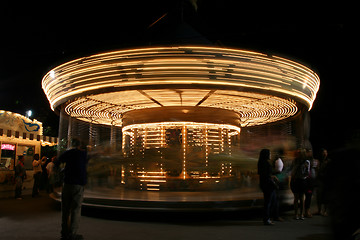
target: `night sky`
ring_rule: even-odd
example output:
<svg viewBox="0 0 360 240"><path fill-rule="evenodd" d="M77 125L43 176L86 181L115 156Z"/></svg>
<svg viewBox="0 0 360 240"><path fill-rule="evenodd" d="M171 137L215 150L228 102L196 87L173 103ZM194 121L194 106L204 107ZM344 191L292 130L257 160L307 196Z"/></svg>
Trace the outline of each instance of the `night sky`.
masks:
<svg viewBox="0 0 360 240"><path fill-rule="evenodd" d="M49 104L41 88L42 77L55 66L76 58L104 51L142 46L157 45L166 43L180 37L173 33L179 23L186 22L204 37L198 41L207 41L213 45L253 50L285 57L301 62L317 72L320 77L321 85L311 113L311 140L315 148L326 147L330 149L340 148L352 141L359 141L360 133L356 118L358 103L357 78L351 73L352 66L349 62L354 60L352 54L358 50L353 43L357 28L344 24L328 23L324 21L316 23L308 18L295 24L287 19L292 14L296 21L297 16L313 15L312 11L304 12L289 12L274 23L269 20L275 14L279 15L279 11L274 13L269 9L262 9L262 13L253 8L239 7L238 1L197 1L197 11L190 1L158 1L121 1L116 5L96 2L74 5L64 2L37 5L33 3L19 3L15 1L5 1L0 8L1 53L0 58L0 109L24 114L27 109L33 110L35 118L42 121L46 130L45 134L57 135L58 116L51 111ZM165 16L158 23L149 28L160 16ZM179 34L186 39L186 34Z"/></svg>

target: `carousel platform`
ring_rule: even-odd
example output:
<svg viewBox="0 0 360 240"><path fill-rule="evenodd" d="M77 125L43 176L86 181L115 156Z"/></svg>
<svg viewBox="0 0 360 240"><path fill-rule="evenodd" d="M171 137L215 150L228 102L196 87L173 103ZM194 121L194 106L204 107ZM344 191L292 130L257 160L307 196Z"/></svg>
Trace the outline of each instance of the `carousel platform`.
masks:
<svg viewBox="0 0 360 240"><path fill-rule="evenodd" d="M102 208L110 208L126 210L149 211L172 211L176 212L181 211L233 211L242 209L263 207L263 195L257 188L245 188L222 191L200 191L196 192L148 191L130 190L122 187L108 188L96 187L96 188L85 189L83 206ZM287 191L281 194L282 203L286 204L291 203L291 196ZM50 195L57 201L61 201L61 188Z"/></svg>

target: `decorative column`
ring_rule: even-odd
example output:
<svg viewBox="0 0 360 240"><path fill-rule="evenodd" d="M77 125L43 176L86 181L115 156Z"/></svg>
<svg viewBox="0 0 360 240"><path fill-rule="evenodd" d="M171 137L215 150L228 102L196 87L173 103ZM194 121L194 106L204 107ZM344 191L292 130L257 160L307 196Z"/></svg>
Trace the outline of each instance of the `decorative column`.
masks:
<svg viewBox="0 0 360 240"><path fill-rule="evenodd" d="M186 179L186 153L187 137L187 131L185 123L182 127L182 146L183 160L182 158L183 162L183 167L182 171L183 179Z"/></svg>
<svg viewBox="0 0 360 240"><path fill-rule="evenodd" d="M71 148L72 134L72 118L69 114L68 119L68 125L67 140L67 148Z"/></svg>
<svg viewBox="0 0 360 240"><path fill-rule="evenodd" d="M94 132L95 130L92 122L90 122L89 127L89 145L92 149L94 146L94 137L95 133Z"/></svg>
<svg viewBox="0 0 360 240"><path fill-rule="evenodd" d="M205 164L206 170L205 175L207 178L208 174L208 165L209 167L208 163L209 149L208 134L208 127L206 126L204 130L205 134Z"/></svg>
<svg viewBox="0 0 360 240"><path fill-rule="evenodd" d="M110 131L110 146L111 152L115 152L116 150L116 128L112 123Z"/></svg>

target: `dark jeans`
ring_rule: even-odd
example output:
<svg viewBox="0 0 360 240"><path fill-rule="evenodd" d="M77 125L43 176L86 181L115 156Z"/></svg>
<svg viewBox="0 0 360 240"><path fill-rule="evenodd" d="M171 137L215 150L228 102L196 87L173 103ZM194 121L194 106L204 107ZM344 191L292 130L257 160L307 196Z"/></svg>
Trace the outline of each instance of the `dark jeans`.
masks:
<svg viewBox="0 0 360 240"><path fill-rule="evenodd" d="M264 189L263 191L264 197L264 217L263 219L264 223L270 220L270 217L272 213L273 213L276 207L276 192L273 188L273 190ZM275 216L273 217L277 217L279 216Z"/></svg>
<svg viewBox="0 0 360 240"><path fill-rule="evenodd" d="M62 226L61 235L65 238L71 236L75 236L79 227L79 225L81 214L81 207L83 199L84 186L80 185L64 184L62 191L62 197L61 195L62 203Z"/></svg>
<svg viewBox="0 0 360 240"><path fill-rule="evenodd" d="M22 197L22 191L23 179L20 177L16 177L15 181L16 185L15 190L15 198L19 198Z"/></svg>
<svg viewBox="0 0 360 240"><path fill-rule="evenodd" d="M311 205L312 193L312 191L306 191L305 194L305 209L310 209Z"/></svg>

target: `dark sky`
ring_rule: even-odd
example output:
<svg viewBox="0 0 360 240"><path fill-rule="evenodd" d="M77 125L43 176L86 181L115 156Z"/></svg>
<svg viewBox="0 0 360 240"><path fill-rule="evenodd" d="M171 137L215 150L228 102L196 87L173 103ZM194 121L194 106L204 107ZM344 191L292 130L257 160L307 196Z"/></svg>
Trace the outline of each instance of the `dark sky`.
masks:
<svg viewBox="0 0 360 240"><path fill-rule="evenodd" d="M160 40L172 38L171 32L182 19L200 33L208 40L216 45L253 50L284 56L301 62L313 69L319 74L321 81L320 91L311 112L312 125L311 138L316 147L324 146L332 148L342 145L347 141L352 141L354 136L359 134L359 129L353 116L358 100L356 86L356 78L351 73L350 61L352 61L351 55L358 50L353 43L357 28L344 24L328 23L324 21L318 23L308 18L300 19L296 17L312 15L312 11L288 12L285 16L266 8L260 12L253 8L239 7L238 1L197 1L197 10L195 11L190 2L183 2L183 11L179 11L180 1L154 1L120 1L116 5L96 2L73 5L74 1L69 3L64 1L38 5L31 3L19 3L15 1L5 1L0 8L0 52L0 109L16 112L23 114L29 109L34 110L34 117L53 129L57 128L58 116L52 112L41 88L41 78L52 68L64 62L80 57L103 51L155 44ZM148 28L150 24L167 13L165 17L152 27ZM269 20L277 13L279 21L274 23ZM287 18L295 13L295 24Z"/></svg>

